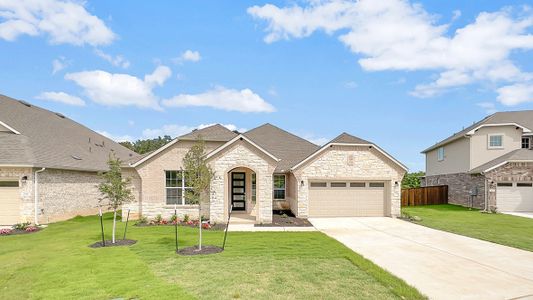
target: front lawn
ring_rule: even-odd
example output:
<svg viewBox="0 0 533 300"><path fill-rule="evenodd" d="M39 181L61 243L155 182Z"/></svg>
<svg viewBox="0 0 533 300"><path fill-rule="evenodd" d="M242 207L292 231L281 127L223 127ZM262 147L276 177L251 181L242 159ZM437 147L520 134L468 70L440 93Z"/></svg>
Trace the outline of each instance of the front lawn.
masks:
<svg viewBox="0 0 533 300"><path fill-rule="evenodd" d="M463 235L496 243L526 250L533 251L533 219L526 218L502 214L494 214L482 213L478 210L474 209L470 210L464 207L455 205L446 204L444 205L436 205L405 207L402 208L402 213L412 217L416 216L422 219L416 223L433 228Z"/></svg>
<svg viewBox="0 0 533 300"><path fill-rule="evenodd" d="M132 299L187 299L191 298L220 299L242 298L247 299L341 299L350 298L373 299L417 299L424 298L416 290L322 233L314 232L281 232L229 233L227 247L223 253L206 256L181 257L174 253L173 226L147 227L128 227L128 238L135 239L139 242L131 247L119 247L92 249L87 246L99 240L99 225L97 217L78 217L68 221L52 224L44 230L35 234L0 237L0 299L112 299L117 298ZM195 245L197 237L197 229L180 226L180 245L185 246ZM223 231L203 231L206 244L220 245L223 237ZM108 232L111 227L111 215L106 215L105 225ZM118 232L120 237L124 224L120 223Z"/></svg>

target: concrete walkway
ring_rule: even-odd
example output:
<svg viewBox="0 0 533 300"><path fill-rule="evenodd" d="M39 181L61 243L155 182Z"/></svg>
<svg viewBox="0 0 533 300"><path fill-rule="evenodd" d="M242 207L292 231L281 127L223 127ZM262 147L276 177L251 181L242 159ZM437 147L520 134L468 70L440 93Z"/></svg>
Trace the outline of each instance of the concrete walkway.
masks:
<svg viewBox="0 0 533 300"><path fill-rule="evenodd" d="M291 232L316 231L318 230L314 227L273 227L275 226L270 227L254 226L254 224L231 224L231 221L228 228L228 231L233 231L256 232L284 232L282 231Z"/></svg>
<svg viewBox="0 0 533 300"><path fill-rule="evenodd" d="M533 252L525 251L424 227L401 220L389 218L314 218L310 220L319 230L336 239L358 253L407 282L432 299L533 299Z"/></svg>
<svg viewBox="0 0 533 300"><path fill-rule="evenodd" d="M532 218L533 220L533 212L502 212L503 214L507 214L516 216L528 218Z"/></svg>

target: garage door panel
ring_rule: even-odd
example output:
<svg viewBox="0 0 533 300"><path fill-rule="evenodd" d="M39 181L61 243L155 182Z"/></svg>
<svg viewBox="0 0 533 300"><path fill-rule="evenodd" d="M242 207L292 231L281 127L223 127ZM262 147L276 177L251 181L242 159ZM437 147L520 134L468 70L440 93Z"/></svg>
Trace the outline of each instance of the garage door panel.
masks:
<svg viewBox="0 0 533 300"><path fill-rule="evenodd" d="M367 187L361 188L337 188L333 187L313 188L309 188L309 216L314 217L341 217L364 216L385 216L385 188L369 188L367 183Z"/></svg>
<svg viewBox="0 0 533 300"><path fill-rule="evenodd" d="M20 210L21 202L18 188L6 187L0 187L0 225L11 225L20 222Z"/></svg>
<svg viewBox="0 0 533 300"><path fill-rule="evenodd" d="M533 187L518 187L515 185L513 186L497 186L497 207L499 211L507 212L508 211L533 211Z"/></svg>

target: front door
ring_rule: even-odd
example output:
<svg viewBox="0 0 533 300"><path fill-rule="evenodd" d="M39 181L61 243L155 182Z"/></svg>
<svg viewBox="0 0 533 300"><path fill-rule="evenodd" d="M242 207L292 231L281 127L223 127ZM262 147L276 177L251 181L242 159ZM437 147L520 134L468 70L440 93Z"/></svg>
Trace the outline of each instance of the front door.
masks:
<svg viewBox="0 0 533 300"><path fill-rule="evenodd" d="M233 210L238 211L243 211L246 209L245 206L245 173L241 172L233 172L231 176L231 202L233 206Z"/></svg>

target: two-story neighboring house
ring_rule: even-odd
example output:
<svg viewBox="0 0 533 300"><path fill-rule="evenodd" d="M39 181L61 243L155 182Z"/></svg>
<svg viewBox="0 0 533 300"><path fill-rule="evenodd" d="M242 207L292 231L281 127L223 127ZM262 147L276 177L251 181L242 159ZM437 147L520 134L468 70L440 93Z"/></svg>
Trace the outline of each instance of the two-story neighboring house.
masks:
<svg viewBox="0 0 533 300"><path fill-rule="evenodd" d="M426 175L422 182L422 186L448 185L450 203L479 208L494 211L533 211L533 110L526 111L502 112L495 113L426 149L422 153L426 155Z"/></svg>

